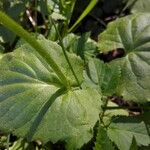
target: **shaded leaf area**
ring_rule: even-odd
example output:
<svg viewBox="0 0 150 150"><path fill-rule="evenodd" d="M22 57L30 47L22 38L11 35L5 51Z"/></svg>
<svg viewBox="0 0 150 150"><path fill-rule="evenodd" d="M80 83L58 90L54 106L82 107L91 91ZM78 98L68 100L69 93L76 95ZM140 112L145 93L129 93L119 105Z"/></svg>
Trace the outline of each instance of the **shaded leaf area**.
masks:
<svg viewBox="0 0 150 150"><path fill-rule="evenodd" d="M132 143L130 149L131 150L138 150L138 148L135 138L133 137Z"/></svg>
<svg viewBox="0 0 150 150"><path fill-rule="evenodd" d="M4 2L4 0L0 3L2 3L1 6L2 4L1 8L2 6L1 10L2 10L7 14L12 17L12 18L18 22L20 22L20 18L22 17L24 12L25 12L26 8L27 0L23 1L13 0L12 1L6 0ZM11 44L12 46L13 42L15 42L16 36L15 34L7 29L1 25L0 26L0 42L6 45L7 48L9 43L10 46Z"/></svg>
<svg viewBox="0 0 150 150"><path fill-rule="evenodd" d="M135 117L122 117L118 118L114 118L114 120L110 125L107 131L109 137L117 146L120 150L130 150L131 144L133 147L133 142L137 141L136 142L138 146L143 146L141 145L148 146L150 143L150 137L148 133L147 129L143 120L139 119Z"/></svg>
<svg viewBox="0 0 150 150"><path fill-rule="evenodd" d="M95 145L94 150L115 150L115 148L109 138L107 134L107 132L103 127L99 126L98 133L97 134L96 141Z"/></svg>
<svg viewBox="0 0 150 150"><path fill-rule="evenodd" d="M118 88L117 92L124 97L125 100L129 100L142 103L150 100L150 65L150 50L149 52L150 46L150 15L148 14L139 14L135 15L131 15L117 20L109 24L106 31L103 32L99 37L99 48L101 52L106 53L112 50L120 48L124 49L125 53L124 57L110 63L116 63L116 65L120 66L121 70L121 79L119 85L118 83Z"/></svg>
<svg viewBox="0 0 150 150"><path fill-rule="evenodd" d="M92 89L86 90L79 90L78 88L74 89L66 90L57 76L48 63L33 49L29 45L25 44L11 53L5 54L0 61L0 121L0 130L7 132L11 132L16 135L20 137L26 137L29 141L34 140L39 140L45 143L49 141L55 143L58 141L65 141L67 144L67 149L75 149L80 148L83 144L88 142L92 138L93 134L93 128L95 124L99 118L99 114L101 110L101 97L97 91ZM47 41L43 39L38 41L45 47L45 50L51 55L67 78L71 86L75 86L76 84L74 79L70 71L67 63L63 55L61 48L56 43ZM82 81L82 62L78 57L73 54L67 54L70 56L72 65L78 65L75 70L81 83Z"/></svg>

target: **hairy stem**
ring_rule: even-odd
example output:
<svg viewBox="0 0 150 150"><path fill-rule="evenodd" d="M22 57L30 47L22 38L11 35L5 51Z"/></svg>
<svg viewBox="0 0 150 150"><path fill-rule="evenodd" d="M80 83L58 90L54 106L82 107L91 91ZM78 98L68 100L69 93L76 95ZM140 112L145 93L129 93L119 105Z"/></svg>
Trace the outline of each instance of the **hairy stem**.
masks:
<svg viewBox="0 0 150 150"><path fill-rule="evenodd" d="M30 33L29 33L25 30L18 24L12 19L2 12L0 10L0 23L1 23L6 27L22 38L34 48L42 57L46 60L57 75L61 81L64 86L68 88L69 88L69 84L66 77L64 75L57 64L55 62L45 49L36 39L37 38L32 37Z"/></svg>
<svg viewBox="0 0 150 150"><path fill-rule="evenodd" d="M81 90L81 88L80 83L78 78L70 62L69 58L67 54L63 43L62 38L54 22L52 18L50 17L52 24L53 24L59 39L59 42L62 48L64 55L69 66L75 79L77 83Z"/></svg>

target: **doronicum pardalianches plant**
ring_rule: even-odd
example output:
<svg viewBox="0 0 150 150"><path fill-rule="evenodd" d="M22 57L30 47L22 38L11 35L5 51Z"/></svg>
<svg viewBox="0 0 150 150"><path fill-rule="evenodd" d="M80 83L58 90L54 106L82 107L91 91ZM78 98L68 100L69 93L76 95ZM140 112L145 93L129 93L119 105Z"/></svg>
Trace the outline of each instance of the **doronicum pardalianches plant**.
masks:
<svg viewBox="0 0 150 150"><path fill-rule="evenodd" d="M67 42L73 40L74 44L79 44L79 38L72 34L68 34L62 41L60 37L60 46L55 42L46 39L42 36L34 37L26 31L19 25L4 13L0 11L0 23L12 31L26 41L26 42L12 52L4 54L0 53L0 130L7 133L11 133L19 137L25 138L29 141L39 140L44 144L50 141L53 143L60 141L66 142L66 149L70 150L79 149L96 135L94 150L113 150L117 149L122 150L126 150L135 149L139 146L149 146L150 142L149 127L149 110L146 109L146 105L150 100L150 13L141 13L127 16L110 23L105 31L99 35L98 47L103 54L118 48L123 49L125 53L123 57L114 60L108 63L106 63L96 58L90 57L85 50L81 57L77 56L74 50L76 46ZM123 108L108 100L114 94L121 96L127 101L132 101L137 103L142 106L145 111L141 116L128 116L127 108ZM66 51L66 49L73 49L72 52Z"/></svg>

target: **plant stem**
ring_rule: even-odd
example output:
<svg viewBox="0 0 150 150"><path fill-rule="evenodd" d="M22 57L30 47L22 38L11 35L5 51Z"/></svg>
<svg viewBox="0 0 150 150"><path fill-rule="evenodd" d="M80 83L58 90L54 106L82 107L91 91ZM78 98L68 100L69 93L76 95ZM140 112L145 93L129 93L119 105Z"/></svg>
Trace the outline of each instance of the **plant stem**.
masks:
<svg viewBox="0 0 150 150"><path fill-rule="evenodd" d="M64 75L62 71L61 71L59 67L52 58L41 44L29 33L25 30L17 23L12 19L2 12L0 10L0 23L1 23L6 27L22 38L34 48L42 57L46 60L57 75L61 81L64 86L68 88L69 88L69 84L67 79Z"/></svg>
<svg viewBox="0 0 150 150"><path fill-rule="evenodd" d="M10 134L8 134L7 139L7 144L6 149L9 150L9 144L10 138Z"/></svg>
<svg viewBox="0 0 150 150"><path fill-rule="evenodd" d="M75 79L77 83L81 90L81 88L80 83L76 74L70 62L69 58L67 54L63 43L62 38L54 22L52 18L50 17L52 24L53 24L59 39L60 46L62 47L62 52L63 50L64 55L69 66Z"/></svg>
<svg viewBox="0 0 150 150"><path fill-rule="evenodd" d="M99 1L97 0L91 0L91 1L84 11L83 12L79 17L75 23L73 25L68 31L68 32L72 32L75 28L87 15L94 7L97 3Z"/></svg>
<svg viewBox="0 0 150 150"><path fill-rule="evenodd" d="M104 104L102 108L103 111L102 112L100 115L100 119L101 123L105 126L105 124L103 120L105 113L106 109L103 109L107 107L109 99L105 97L104 100Z"/></svg>

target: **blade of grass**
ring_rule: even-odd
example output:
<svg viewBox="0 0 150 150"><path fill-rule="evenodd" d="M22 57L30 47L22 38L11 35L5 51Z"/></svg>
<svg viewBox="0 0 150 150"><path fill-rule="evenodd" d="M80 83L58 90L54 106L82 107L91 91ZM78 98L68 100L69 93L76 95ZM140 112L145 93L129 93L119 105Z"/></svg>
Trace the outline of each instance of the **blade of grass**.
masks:
<svg viewBox="0 0 150 150"><path fill-rule="evenodd" d="M93 9L96 4L97 4L98 0L91 0L91 1L84 11L83 12L79 17L75 23L73 25L68 31L68 32L72 32L76 27L87 15L88 13L89 15L89 12Z"/></svg>

